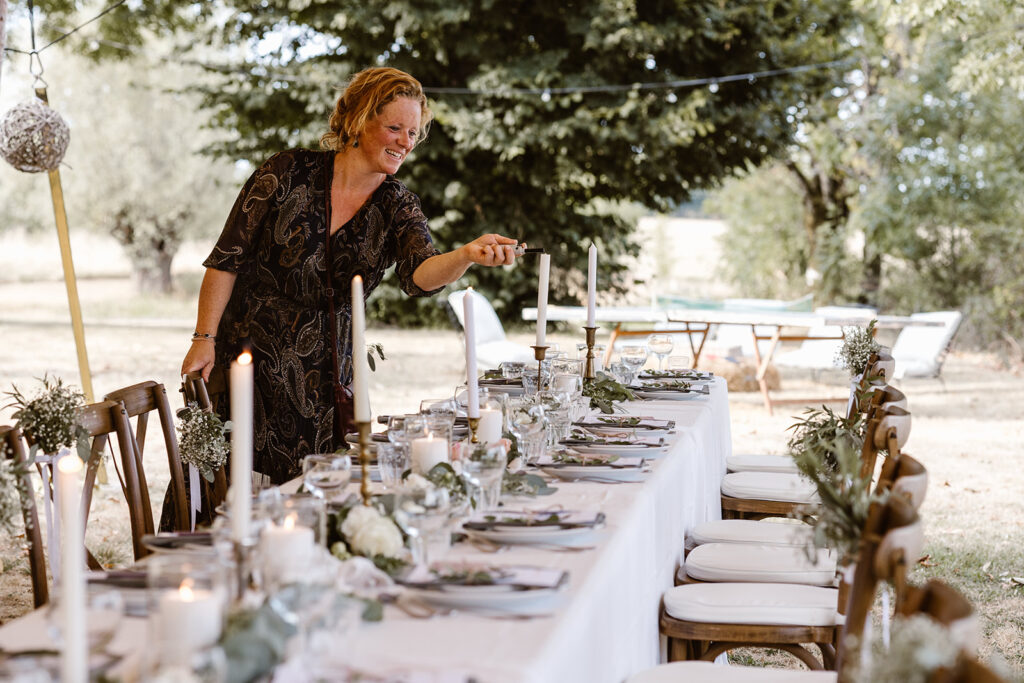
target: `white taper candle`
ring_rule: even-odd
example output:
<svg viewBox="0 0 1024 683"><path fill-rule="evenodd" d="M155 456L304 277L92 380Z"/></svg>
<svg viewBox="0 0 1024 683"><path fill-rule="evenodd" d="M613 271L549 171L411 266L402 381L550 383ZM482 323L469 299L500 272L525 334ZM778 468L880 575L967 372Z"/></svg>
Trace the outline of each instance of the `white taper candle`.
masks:
<svg viewBox="0 0 1024 683"><path fill-rule="evenodd" d="M61 545L62 567L60 582L61 591L58 604L61 616L61 637L62 641L60 655L61 681L68 683L83 683L88 680L86 613L86 595L84 529L81 517L81 481L82 461L75 455L69 455L60 459L57 466L57 476L59 480L59 512L62 525Z"/></svg>
<svg viewBox="0 0 1024 683"><path fill-rule="evenodd" d="M550 262L550 254L541 254L540 258L537 303L536 340L536 347L545 346L546 334L546 318L548 297Z"/></svg>
<svg viewBox="0 0 1024 683"><path fill-rule="evenodd" d="M467 376L467 417L476 418L480 416L475 335L475 323L473 303L474 291L470 287L463 298Z"/></svg>
<svg viewBox="0 0 1024 683"><path fill-rule="evenodd" d="M252 354L245 350L232 365L230 371L230 413L232 425L231 436L231 490L230 515L233 539L238 542L244 542L248 538L251 512L253 453L253 373Z"/></svg>
<svg viewBox="0 0 1024 683"><path fill-rule="evenodd" d="M365 340L365 314L363 290L363 281L360 275L355 275L352 280L351 292L352 296L352 339L354 416L355 422L369 422L371 418L368 392L369 370L367 359L367 348Z"/></svg>
<svg viewBox="0 0 1024 683"><path fill-rule="evenodd" d="M595 245L591 244L588 253L588 287L587 310L587 327L594 327L596 319L596 296L597 274L597 249Z"/></svg>

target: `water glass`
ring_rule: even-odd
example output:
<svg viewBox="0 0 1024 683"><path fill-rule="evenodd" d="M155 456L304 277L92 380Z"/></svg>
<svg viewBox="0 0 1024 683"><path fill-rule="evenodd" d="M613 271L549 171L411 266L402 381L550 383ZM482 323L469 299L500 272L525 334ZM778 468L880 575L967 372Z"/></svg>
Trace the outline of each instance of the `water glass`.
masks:
<svg viewBox="0 0 1024 683"><path fill-rule="evenodd" d="M646 362L648 357L648 351L645 345L626 345L621 348L620 353L620 361L626 364L630 370L630 378L629 385L635 381L637 375Z"/></svg>
<svg viewBox="0 0 1024 683"><path fill-rule="evenodd" d="M383 485L388 488L393 488L401 483L402 474L409 469L408 446L400 444L379 444L377 448L377 459Z"/></svg>
<svg viewBox="0 0 1024 683"><path fill-rule="evenodd" d="M557 445L561 440L567 438L571 429L570 407L574 399L569 394L552 391L538 392L536 396L536 402L544 407L547 424L547 443L551 446Z"/></svg>
<svg viewBox="0 0 1024 683"><path fill-rule="evenodd" d="M507 463L507 455L503 445L499 444L476 450L463 463L463 475L472 489L472 494L478 511L496 509L499 503L502 489L502 482Z"/></svg>
<svg viewBox="0 0 1024 683"><path fill-rule="evenodd" d="M520 398L508 401L506 408L507 420L511 431L518 441L519 447L527 463L535 463L543 453L546 437L546 429L547 423L544 407L531 399Z"/></svg>
<svg viewBox="0 0 1024 683"><path fill-rule="evenodd" d="M499 364L503 379L516 379L522 377L526 366L524 362L504 361Z"/></svg>
<svg viewBox="0 0 1024 683"><path fill-rule="evenodd" d="M407 436L406 432L407 426L407 420L409 416L405 415L392 415L388 417L387 432L389 442L393 444L399 444L407 442Z"/></svg>
<svg viewBox="0 0 1024 683"><path fill-rule="evenodd" d="M414 563L418 565L429 564L431 558L443 554L450 546L451 503L448 490L431 485L424 487L405 485L395 490L395 510L393 516L396 522L409 538L413 554Z"/></svg>
<svg viewBox="0 0 1024 683"><path fill-rule="evenodd" d="M647 343L647 347L651 353L655 354L659 362L659 371L663 371L665 359L672 352L674 345L672 336L668 334L653 334L648 337Z"/></svg>
<svg viewBox="0 0 1024 683"><path fill-rule="evenodd" d="M302 462L303 482L305 489L314 496L327 500L334 500L343 494L351 479L351 456L340 454L313 454L305 457Z"/></svg>
<svg viewBox="0 0 1024 683"><path fill-rule="evenodd" d="M608 371L616 381L622 384L627 385L631 384L632 370L625 362L613 362L608 366Z"/></svg>

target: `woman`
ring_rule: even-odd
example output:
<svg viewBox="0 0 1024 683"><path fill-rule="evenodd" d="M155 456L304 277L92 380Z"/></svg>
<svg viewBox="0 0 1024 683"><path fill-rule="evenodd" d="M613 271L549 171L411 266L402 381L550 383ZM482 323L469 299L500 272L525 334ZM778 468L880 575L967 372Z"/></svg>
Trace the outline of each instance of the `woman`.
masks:
<svg viewBox="0 0 1024 683"><path fill-rule="evenodd" d="M490 234L443 255L434 248L418 198L393 177L410 151L424 137L432 116L420 84L407 73L391 68L370 68L357 74L338 99L330 120L330 131L321 138L322 151L291 150L274 155L250 177L238 197L216 246L204 264L207 270L200 290L196 331L181 372L200 370L208 380L212 369L224 369L246 347L253 352L255 380L254 417L254 469L279 484L300 474L304 454L335 451L351 418L346 386L350 383L352 352L364 353L366 349L351 349L350 283L354 274L362 275L367 297L394 263L402 289L411 296L428 296L461 277L471 264L494 266L513 264L516 239ZM228 402L221 396L219 412L226 413Z"/></svg>

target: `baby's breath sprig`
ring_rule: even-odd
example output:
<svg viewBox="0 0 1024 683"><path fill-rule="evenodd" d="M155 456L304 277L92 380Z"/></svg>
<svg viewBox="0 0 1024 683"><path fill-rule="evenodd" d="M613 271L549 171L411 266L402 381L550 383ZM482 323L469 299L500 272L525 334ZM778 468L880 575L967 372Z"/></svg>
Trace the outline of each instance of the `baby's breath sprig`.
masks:
<svg viewBox="0 0 1024 683"><path fill-rule="evenodd" d="M89 435L79 421L79 412L85 403L85 396L76 388L64 384L60 377L50 377L47 373L41 380L43 387L32 399L28 399L17 386L6 394L14 400L5 407L16 407L13 417L31 443L30 454L33 458L38 451L51 455L58 453L61 448L77 445L78 455L84 462L88 460L90 452Z"/></svg>
<svg viewBox="0 0 1024 683"><path fill-rule="evenodd" d="M22 516L24 507L29 500L25 490L25 475L28 469L25 465L8 458L5 453L0 452L0 529L12 535L16 532L17 520ZM7 449L6 444L0 444L0 449Z"/></svg>
<svg viewBox="0 0 1024 683"><path fill-rule="evenodd" d="M874 338L874 332L877 320L872 319L866 328L855 327L845 328L843 344L837 353L836 359L852 376L861 375L867 368L870 355L879 351L881 347Z"/></svg>
<svg viewBox="0 0 1024 683"><path fill-rule="evenodd" d="M231 422L224 423L218 415L202 411L196 403L189 403L179 414L179 450L182 462L193 465L208 482L213 482L215 472L225 464L229 451L229 446L224 436L231 428Z"/></svg>

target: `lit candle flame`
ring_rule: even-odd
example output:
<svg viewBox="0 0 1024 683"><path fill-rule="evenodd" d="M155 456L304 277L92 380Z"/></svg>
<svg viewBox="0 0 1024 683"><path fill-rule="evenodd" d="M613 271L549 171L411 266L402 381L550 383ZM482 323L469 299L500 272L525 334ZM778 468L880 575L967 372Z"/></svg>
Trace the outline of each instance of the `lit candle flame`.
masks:
<svg viewBox="0 0 1024 683"><path fill-rule="evenodd" d="M290 514L284 519L283 526L284 529L293 529L296 525L297 519L295 514Z"/></svg>
<svg viewBox="0 0 1024 683"><path fill-rule="evenodd" d="M190 602L194 600L194 594L192 589L193 583L192 579L186 578L182 582L179 589L179 595L182 600Z"/></svg>
<svg viewBox="0 0 1024 683"><path fill-rule="evenodd" d="M251 364L252 360L252 356L249 351L245 351L237 358L237 362L242 365L247 365Z"/></svg>

